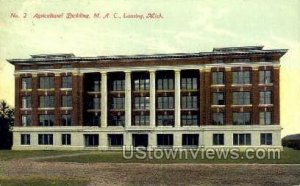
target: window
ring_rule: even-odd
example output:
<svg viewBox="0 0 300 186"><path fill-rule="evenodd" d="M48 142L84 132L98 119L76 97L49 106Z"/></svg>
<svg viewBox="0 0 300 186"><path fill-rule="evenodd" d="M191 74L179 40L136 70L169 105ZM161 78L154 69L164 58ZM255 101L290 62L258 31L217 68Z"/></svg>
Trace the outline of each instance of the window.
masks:
<svg viewBox="0 0 300 186"><path fill-rule="evenodd" d="M198 125L198 115L185 114L181 114L181 124L184 126L189 126Z"/></svg>
<svg viewBox="0 0 300 186"><path fill-rule="evenodd" d="M113 80L113 91L124 91L125 89L125 80Z"/></svg>
<svg viewBox="0 0 300 186"><path fill-rule="evenodd" d="M100 113L94 112L96 113L88 113L87 118L87 125L90 126L99 126L100 124L101 116L100 118Z"/></svg>
<svg viewBox="0 0 300 186"><path fill-rule="evenodd" d="M150 84L150 80L148 79L135 79L134 82L134 90L137 91L145 90L149 90Z"/></svg>
<svg viewBox="0 0 300 186"><path fill-rule="evenodd" d="M168 96L170 97L157 97L157 103L158 101L157 108L160 109L173 109L174 107L174 97Z"/></svg>
<svg viewBox="0 0 300 186"><path fill-rule="evenodd" d="M100 98L98 97L93 97L90 101L89 99L88 105L88 109L96 110L100 109L101 105L100 104Z"/></svg>
<svg viewBox="0 0 300 186"><path fill-rule="evenodd" d="M63 76L62 79L62 88L72 88L72 76Z"/></svg>
<svg viewBox="0 0 300 186"><path fill-rule="evenodd" d="M115 115L110 117L112 118L111 119L110 126L125 126L125 116L123 115Z"/></svg>
<svg viewBox="0 0 300 186"><path fill-rule="evenodd" d="M62 107L72 107L72 96L62 96Z"/></svg>
<svg viewBox="0 0 300 186"><path fill-rule="evenodd" d="M157 145L160 146L173 146L173 135L171 134L157 134Z"/></svg>
<svg viewBox="0 0 300 186"><path fill-rule="evenodd" d="M31 126L32 118L31 120L31 115L22 115L21 119L22 117L22 125L23 127L30 126Z"/></svg>
<svg viewBox="0 0 300 186"><path fill-rule="evenodd" d="M233 134L233 145L251 145L251 134Z"/></svg>
<svg viewBox="0 0 300 186"><path fill-rule="evenodd" d="M22 108L31 108L32 106L31 102L32 104L32 101L31 96L23 96L22 99Z"/></svg>
<svg viewBox="0 0 300 186"><path fill-rule="evenodd" d="M223 92L214 92L213 95L213 105L225 105L224 94Z"/></svg>
<svg viewBox="0 0 300 186"><path fill-rule="evenodd" d="M54 87L54 77L40 77L39 80L39 88L42 89L53 89Z"/></svg>
<svg viewBox="0 0 300 186"><path fill-rule="evenodd" d="M62 134L61 137L61 141L62 139L61 144L64 145L71 145L71 134Z"/></svg>
<svg viewBox="0 0 300 186"><path fill-rule="evenodd" d="M31 65L24 65L20 67L22 68L20 69L25 70L30 70L31 69Z"/></svg>
<svg viewBox="0 0 300 186"><path fill-rule="evenodd" d="M214 112L216 113L212 113L212 124L215 125L224 125L224 113L222 112Z"/></svg>
<svg viewBox="0 0 300 186"><path fill-rule="evenodd" d="M263 125L268 125L272 124L272 119L271 121L272 115L272 113L270 112L260 112L260 124Z"/></svg>
<svg viewBox="0 0 300 186"><path fill-rule="evenodd" d="M41 65L37 67L40 69L50 69L54 67L51 65Z"/></svg>
<svg viewBox="0 0 300 186"><path fill-rule="evenodd" d="M265 84L272 83L271 71L267 70L263 71L259 71L259 83L261 84Z"/></svg>
<svg viewBox="0 0 300 186"><path fill-rule="evenodd" d="M109 142L109 146L123 146L123 135L121 134L109 134L108 137Z"/></svg>
<svg viewBox="0 0 300 186"><path fill-rule="evenodd" d="M261 139L261 145L272 145L272 133L261 133L260 137Z"/></svg>
<svg viewBox="0 0 300 186"><path fill-rule="evenodd" d="M84 81L85 87L84 89L88 91L86 92L100 92L101 80L100 74L98 73L86 73L84 76Z"/></svg>
<svg viewBox="0 0 300 186"><path fill-rule="evenodd" d="M237 58L233 59L233 62L250 62L250 59L248 58Z"/></svg>
<svg viewBox="0 0 300 186"><path fill-rule="evenodd" d="M195 146L195 147L199 146L199 135L197 134L183 134L182 137L182 146Z"/></svg>
<svg viewBox="0 0 300 186"><path fill-rule="evenodd" d="M135 100L134 104L135 108L136 109L149 109L150 104L150 100L149 97L135 97L134 101Z"/></svg>
<svg viewBox="0 0 300 186"><path fill-rule="evenodd" d="M32 79L29 77L25 77L27 78L22 78L22 89L24 90L28 89L32 89Z"/></svg>
<svg viewBox="0 0 300 186"><path fill-rule="evenodd" d="M145 126L150 125L150 116L148 115L135 115L134 118L134 125L138 125Z"/></svg>
<svg viewBox="0 0 300 186"><path fill-rule="evenodd" d="M99 77L95 76L94 76L91 83L91 87L89 87L89 90L93 92L100 92L100 88L101 84L100 86L100 81Z"/></svg>
<svg viewBox="0 0 300 186"><path fill-rule="evenodd" d="M233 84L250 84L250 72L248 71L242 71L238 72L233 72Z"/></svg>
<svg viewBox="0 0 300 186"><path fill-rule="evenodd" d="M93 146L95 147L99 145L99 135L97 134L85 134L84 136L85 142L85 146L89 147L93 147Z"/></svg>
<svg viewBox="0 0 300 186"><path fill-rule="evenodd" d="M132 141L133 147L147 147L148 145L148 134L132 134Z"/></svg>
<svg viewBox="0 0 300 186"><path fill-rule="evenodd" d="M250 121L251 115L249 112L239 112L241 113L234 112L233 115L233 124L236 125L250 125Z"/></svg>
<svg viewBox="0 0 300 186"><path fill-rule="evenodd" d="M114 109L124 109L125 107L125 98L123 97L115 97L113 98L112 107Z"/></svg>
<svg viewBox="0 0 300 186"><path fill-rule="evenodd" d="M162 79L158 79L157 82L157 89L160 90L173 90L174 88L174 79L172 78L160 78Z"/></svg>
<svg viewBox="0 0 300 186"><path fill-rule="evenodd" d="M157 125L160 126L173 126L174 124L174 115L172 114L169 114L165 115L157 115Z"/></svg>
<svg viewBox="0 0 300 186"><path fill-rule="evenodd" d="M30 145L30 134L21 134L21 145Z"/></svg>
<svg viewBox="0 0 300 186"><path fill-rule="evenodd" d="M212 72L212 84L217 85L223 85L224 83L224 72Z"/></svg>
<svg viewBox="0 0 300 186"><path fill-rule="evenodd" d="M39 101L40 99L40 106L38 107L43 108L53 108L55 106L54 97L55 96L40 96L39 99L40 97Z"/></svg>
<svg viewBox="0 0 300 186"><path fill-rule="evenodd" d="M272 95L271 91L261 91L260 94L260 104L272 104L271 97L272 99Z"/></svg>
<svg viewBox="0 0 300 186"><path fill-rule="evenodd" d="M181 99L181 108L184 109L197 109L198 107L198 97L196 96L182 96Z"/></svg>
<svg viewBox="0 0 300 186"><path fill-rule="evenodd" d="M224 145L224 134L213 134L213 145Z"/></svg>
<svg viewBox="0 0 300 186"><path fill-rule="evenodd" d="M41 145L53 145L53 134L38 134L38 144Z"/></svg>
<svg viewBox="0 0 300 186"><path fill-rule="evenodd" d="M211 63L223 63L225 62L221 59L214 59L214 61L213 59Z"/></svg>
<svg viewBox="0 0 300 186"><path fill-rule="evenodd" d="M61 68L72 68L72 64L63 64L62 63Z"/></svg>
<svg viewBox="0 0 300 186"><path fill-rule="evenodd" d="M72 124L72 118L71 114L64 114L66 115L62 115L62 126L71 126Z"/></svg>
<svg viewBox="0 0 300 186"><path fill-rule="evenodd" d="M181 89L186 90L197 90L198 88L197 78L193 77L194 78L182 78L181 81Z"/></svg>
<svg viewBox="0 0 300 186"><path fill-rule="evenodd" d="M250 92L233 92L233 104L236 105L247 105L251 104L250 101Z"/></svg>
<svg viewBox="0 0 300 186"><path fill-rule="evenodd" d="M54 124L54 115L39 115L39 126L53 126Z"/></svg>

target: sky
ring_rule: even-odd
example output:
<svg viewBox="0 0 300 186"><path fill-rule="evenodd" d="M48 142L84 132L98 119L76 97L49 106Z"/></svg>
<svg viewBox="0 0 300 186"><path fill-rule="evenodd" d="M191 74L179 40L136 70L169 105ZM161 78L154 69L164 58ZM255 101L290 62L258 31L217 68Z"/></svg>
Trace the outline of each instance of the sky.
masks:
<svg viewBox="0 0 300 186"><path fill-rule="evenodd" d="M300 72L300 0L213 0L180 0L174 1L152 0L148 1L142 0L120 0L104 1L88 0L84 1L74 0L66 0L62 1L54 0L28 0L8 1L0 0L0 98L5 100L14 107L14 67L8 63L5 59L18 58L28 58L33 54L64 53L73 53L78 56L124 55L137 54L199 52L211 51L215 47L248 46L263 45L265 49L288 49L287 54L281 58L281 64L280 95L282 136L296 133L300 133ZM63 18L46 18L42 19L34 18L35 14L63 14ZM89 14L90 18L66 19L68 13L76 13ZM127 15L143 14L145 19L125 18L113 18L113 15L121 16L125 13ZM147 13L156 13L164 18L146 19ZM108 19L98 18L93 18L94 13L99 13L102 18L109 12ZM20 16L16 19L12 14Z"/></svg>

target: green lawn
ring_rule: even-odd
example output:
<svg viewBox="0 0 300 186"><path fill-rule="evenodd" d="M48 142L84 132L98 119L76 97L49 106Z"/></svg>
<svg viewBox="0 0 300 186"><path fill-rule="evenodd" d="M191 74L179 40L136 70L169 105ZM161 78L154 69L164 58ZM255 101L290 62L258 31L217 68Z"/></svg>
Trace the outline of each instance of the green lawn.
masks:
<svg viewBox="0 0 300 186"><path fill-rule="evenodd" d="M234 158L222 159L212 159L202 158L199 155L197 159L193 159L191 153L187 153L187 159L183 158L180 159L178 156L174 159L169 159L165 158L165 157L159 160L152 159L148 157L147 159L139 159L135 158L128 160L123 158L122 152L103 152L95 151L88 154L84 155L69 157L63 157L41 160L42 161L46 161L67 162L90 163L96 162L119 163L161 163L165 164L172 163L248 163L271 164L300 164L300 151L292 150L294 149L284 148L284 151L281 152L280 159L247 159L243 157L246 157L244 152L239 153L240 157L244 158L232 159Z"/></svg>
<svg viewBox="0 0 300 186"><path fill-rule="evenodd" d="M251 159L241 158L235 159L231 158L223 159L211 159L203 158L199 155L196 159L193 159L191 153L187 153L187 160L185 157L180 159L178 155L173 159L168 159L164 156L163 158L158 160L152 158L148 156L144 159L140 159L134 158L128 160L123 158L122 152L118 151L4 151L0 151L0 161L4 161L16 159L33 158L38 158L33 160L36 161L59 162L67 162L90 163L96 162L117 163L161 163L165 164L170 163L256 163L265 164L269 163L273 164L300 164L300 151L295 150L287 148L284 148L284 151L281 152L281 159ZM239 156L241 157L245 157L245 153L240 151ZM54 157L56 156L60 156L62 155L68 155L61 157ZM43 157L46 159L37 159ZM153 156L153 153L150 155Z"/></svg>

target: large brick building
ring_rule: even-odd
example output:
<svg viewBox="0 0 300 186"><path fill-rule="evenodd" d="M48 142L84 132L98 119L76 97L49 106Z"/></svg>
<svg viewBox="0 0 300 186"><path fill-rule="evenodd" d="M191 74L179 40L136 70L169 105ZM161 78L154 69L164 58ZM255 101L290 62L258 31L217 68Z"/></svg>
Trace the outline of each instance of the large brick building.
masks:
<svg viewBox="0 0 300 186"><path fill-rule="evenodd" d="M279 78L280 58L286 53L286 49L264 50L262 46L245 47L216 48L211 52L164 54L121 56L77 57L71 54L32 55L30 59L13 59L7 60L15 66L15 125L13 129L13 149L119 149L123 146L172 147L281 147L281 136L279 94Z"/></svg>

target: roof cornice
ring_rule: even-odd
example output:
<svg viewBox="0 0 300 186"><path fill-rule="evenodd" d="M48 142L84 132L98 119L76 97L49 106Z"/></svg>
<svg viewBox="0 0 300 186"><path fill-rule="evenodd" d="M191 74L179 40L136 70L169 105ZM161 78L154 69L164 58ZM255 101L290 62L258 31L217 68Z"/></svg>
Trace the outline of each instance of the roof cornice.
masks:
<svg viewBox="0 0 300 186"><path fill-rule="evenodd" d="M45 62L69 62L92 61L114 61L131 60L135 61L136 60L157 60L180 59L197 58L201 58L219 56L228 56L233 55L231 56L244 55L258 55L275 54L282 56L289 50L283 49L263 50L261 46L253 47L236 47L220 48L216 48L211 52L187 53L183 53L161 54L137 55L119 55L107 56L85 57L77 57L73 54L48 54L32 55L31 54L32 58L26 59L8 59L7 61L12 64L28 62L28 63Z"/></svg>

